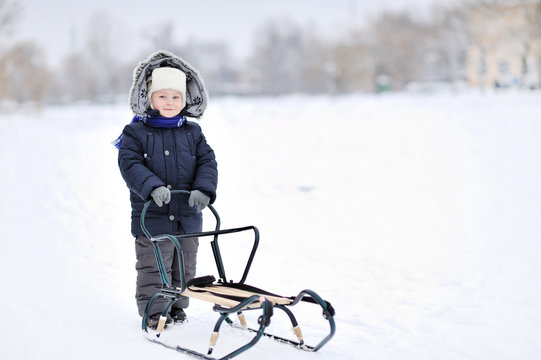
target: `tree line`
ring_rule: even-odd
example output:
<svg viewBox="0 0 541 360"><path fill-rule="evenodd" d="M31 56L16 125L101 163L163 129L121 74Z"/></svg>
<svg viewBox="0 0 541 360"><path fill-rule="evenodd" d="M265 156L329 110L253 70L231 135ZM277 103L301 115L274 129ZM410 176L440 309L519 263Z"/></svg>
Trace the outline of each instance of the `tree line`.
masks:
<svg viewBox="0 0 541 360"><path fill-rule="evenodd" d="M172 24L166 23L155 29L148 39L148 49L137 59L115 59L111 37L111 22L105 13L96 13L91 20L93 25L88 32L83 51L73 52L62 59L59 67L52 68L43 62L44 53L37 43L28 41L7 45L6 39L11 35L21 9L14 1L0 0L0 100L16 102L53 103L67 103L77 101L103 102L113 100L126 93L131 83L133 69L139 60L155 50L164 49L180 55L201 71L211 94L272 95L293 93L326 94L339 94L357 92L372 92L401 89L413 81L435 81L452 82L466 79L467 49L475 37L468 25L468 13L472 6L488 6L502 0L464 0L453 7L434 8L429 18L419 18L406 11L386 11L376 16L361 27L352 27L337 40L324 39L311 29L286 20L271 20L259 27L256 43L245 60L234 61L227 44L218 42L175 43Z"/></svg>

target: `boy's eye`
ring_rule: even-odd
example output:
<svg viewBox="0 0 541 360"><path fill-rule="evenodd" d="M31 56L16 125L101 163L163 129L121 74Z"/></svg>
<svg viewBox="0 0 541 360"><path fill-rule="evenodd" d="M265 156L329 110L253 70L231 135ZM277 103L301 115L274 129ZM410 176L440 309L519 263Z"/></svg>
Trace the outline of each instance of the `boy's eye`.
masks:
<svg viewBox="0 0 541 360"><path fill-rule="evenodd" d="M175 100L180 98L180 96L173 96L173 100L174 98Z"/></svg>

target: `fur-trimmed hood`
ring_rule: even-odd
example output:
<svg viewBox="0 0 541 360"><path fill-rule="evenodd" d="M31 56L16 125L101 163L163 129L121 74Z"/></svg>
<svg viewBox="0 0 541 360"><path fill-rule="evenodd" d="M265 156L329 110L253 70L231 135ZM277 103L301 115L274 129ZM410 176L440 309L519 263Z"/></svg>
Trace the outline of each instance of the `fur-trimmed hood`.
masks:
<svg viewBox="0 0 541 360"><path fill-rule="evenodd" d="M133 81L129 95L129 101L132 111L137 115L145 117L150 109L151 102L147 94L147 78L155 68L167 66L177 68L184 72L186 76L186 105L179 115L191 117L200 118L207 107L208 95L203 81L199 74L199 72L181 58L167 51L159 51L152 54L135 68L133 75Z"/></svg>

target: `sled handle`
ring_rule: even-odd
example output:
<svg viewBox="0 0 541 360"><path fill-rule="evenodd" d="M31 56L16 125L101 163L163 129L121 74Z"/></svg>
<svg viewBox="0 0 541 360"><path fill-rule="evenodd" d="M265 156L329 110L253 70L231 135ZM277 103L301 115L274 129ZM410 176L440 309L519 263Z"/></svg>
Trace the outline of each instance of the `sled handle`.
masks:
<svg viewBox="0 0 541 360"><path fill-rule="evenodd" d="M211 243L213 253L220 278L222 278L224 282L226 281L224 265L218 244L218 234L214 234L214 239ZM142 211L140 221L140 225L143 232L148 239L152 239L153 237L150 233L145 224L145 217L148 209L154 200L152 198L145 203ZM169 285L166 275L165 269L163 265L163 261L160 260L159 248L155 248L155 252L160 270L163 285ZM215 232L220 231L221 221L217 211L210 203L207 206L214 216L216 221ZM174 239L170 239L179 251L179 260L182 260L182 254L178 240L182 238L181 236ZM191 192L187 190L170 190L171 195L180 194L189 195ZM199 236L190 234L190 236L184 236L184 238L195 237ZM182 290L184 290L184 281L181 280L182 285ZM247 270L246 275L247 277Z"/></svg>
<svg viewBox="0 0 541 360"><path fill-rule="evenodd" d="M250 230L254 230L254 242L241 279L238 283L244 283L251 267L259 242L259 230L254 226L249 226L238 228L220 230L221 222L217 210L209 203L207 207L214 215L216 222L215 231L202 232L179 235L161 235L157 237L153 237L150 233L145 224L145 219L147 211L154 199L150 199L145 204L141 213L140 224L142 230L146 237L153 242L155 253L160 271L163 285L170 286L162 260L160 261L161 256L159 248L153 241L171 240L179 252L179 261L183 263L181 247L178 240L185 238L211 236L215 236L211 243L214 257L220 279L225 283L227 282L224 265L218 243L218 235L223 234L227 234ZM189 195L191 191L183 190L171 190L171 194L182 194ZM184 275L182 271L181 276L181 288L183 292L185 287Z"/></svg>
<svg viewBox="0 0 541 360"><path fill-rule="evenodd" d="M150 239L152 236L146 227L145 222L145 217L148 209L151 204L155 200L151 199L145 203L142 211L141 216L140 222L141 228L146 236ZM214 207L209 203L207 206L214 216L216 221L216 225L215 230L217 231L220 229L221 223L220 217ZM192 192L185 190L170 190L171 195L178 194L183 194L188 195Z"/></svg>

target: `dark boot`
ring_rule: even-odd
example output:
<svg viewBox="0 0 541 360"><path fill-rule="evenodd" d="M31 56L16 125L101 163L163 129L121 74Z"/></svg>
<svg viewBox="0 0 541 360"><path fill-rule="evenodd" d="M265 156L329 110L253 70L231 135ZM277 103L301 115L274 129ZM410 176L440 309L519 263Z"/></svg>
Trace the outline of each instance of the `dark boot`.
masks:
<svg viewBox="0 0 541 360"><path fill-rule="evenodd" d="M147 327L153 330L157 329L161 313L157 313L152 315L147 318ZM173 322L173 318L169 315L167 315L167 318L165 323L165 327Z"/></svg>
<svg viewBox="0 0 541 360"><path fill-rule="evenodd" d="M176 323L181 323L187 320L186 314L183 309L179 308L181 309L172 309L171 312L172 321L173 321Z"/></svg>

